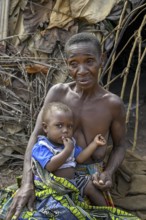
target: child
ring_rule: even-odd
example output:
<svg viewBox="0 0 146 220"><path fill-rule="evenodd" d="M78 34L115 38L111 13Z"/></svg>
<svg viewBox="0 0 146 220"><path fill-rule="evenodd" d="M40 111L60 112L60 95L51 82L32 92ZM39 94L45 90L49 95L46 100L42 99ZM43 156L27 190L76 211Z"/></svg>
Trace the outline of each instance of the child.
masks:
<svg viewBox="0 0 146 220"><path fill-rule="evenodd" d="M73 136L74 125L73 122L73 114L70 108L64 104L57 102L52 102L47 105L43 110L42 119L42 125L46 136L39 136L38 141L34 146L32 150L32 157L39 162L42 167L57 176L66 178L73 181L76 185L76 186L80 191L81 196L86 195L89 199L93 205L106 205L105 199L100 191L93 184L90 176L81 176L77 175L75 171L76 163L83 163L87 161L87 160L94 152L99 145L102 146L106 144L104 137L100 134L96 135L93 141L84 149L78 146L77 145Z"/></svg>

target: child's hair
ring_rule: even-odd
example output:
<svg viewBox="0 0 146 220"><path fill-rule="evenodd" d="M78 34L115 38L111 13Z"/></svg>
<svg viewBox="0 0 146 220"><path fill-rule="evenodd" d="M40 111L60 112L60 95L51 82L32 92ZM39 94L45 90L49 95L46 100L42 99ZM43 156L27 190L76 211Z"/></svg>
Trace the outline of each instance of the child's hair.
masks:
<svg viewBox="0 0 146 220"><path fill-rule="evenodd" d="M42 117L42 121L45 121L46 117L46 114L49 112L47 111L53 112L55 110L59 110L65 112L71 112L72 114L72 110L66 105L60 102L50 102L52 103L48 103L48 105L46 105L43 109Z"/></svg>
<svg viewBox="0 0 146 220"><path fill-rule="evenodd" d="M81 33L79 33L74 35L66 42L65 49L66 55L67 53L67 51L70 46L74 44L83 43L92 43L95 47L95 48L97 51L100 57L101 53L101 47L99 42L96 36L90 33L84 32Z"/></svg>

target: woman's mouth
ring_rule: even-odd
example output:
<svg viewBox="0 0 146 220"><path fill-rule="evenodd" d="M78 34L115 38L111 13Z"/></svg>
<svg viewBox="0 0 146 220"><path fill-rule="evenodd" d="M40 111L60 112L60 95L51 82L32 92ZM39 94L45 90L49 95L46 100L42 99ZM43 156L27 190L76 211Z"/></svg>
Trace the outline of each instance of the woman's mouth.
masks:
<svg viewBox="0 0 146 220"><path fill-rule="evenodd" d="M81 84L85 84L89 83L90 79L88 78L79 78L77 81Z"/></svg>

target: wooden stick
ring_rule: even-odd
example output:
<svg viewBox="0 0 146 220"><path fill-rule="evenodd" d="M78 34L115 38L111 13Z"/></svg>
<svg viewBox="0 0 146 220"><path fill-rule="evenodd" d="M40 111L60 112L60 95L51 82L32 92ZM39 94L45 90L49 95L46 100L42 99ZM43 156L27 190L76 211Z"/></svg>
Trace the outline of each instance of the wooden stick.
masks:
<svg viewBox="0 0 146 220"><path fill-rule="evenodd" d="M133 95L136 82L137 78L138 78L139 70L139 69L144 58L146 54L146 48L145 48L143 53L141 57L137 66L134 79L133 84L131 90L129 102L127 113L126 118L126 123L130 122L129 121L130 109L131 108Z"/></svg>
<svg viewBox="0 0 146 220"><path fill-rule="evenodd" d="M127 81L127 79L129 72L130 67L133 56L137 43L137 36L136 38L133 45L131 50L130 53L129 58L127 64L127 65L123 71L122 75L124 75L124 77L121 93L121 99L123 99L126 85ZM137 34L136 32L135 35Z"/></svg>
<svg viewBox="0 0 146 220"><path fill-rule="evenodd" d="M117 28L117 32L116 33L114 46L117 44L119 35L122 28L122 25L123 19L126 9L128 2L129 1L125 1L123 9L121 14ZM108 74L107 83L107 87L105 88L109 89L109 85L111 85L109 83L111 76L113 68L114 62L115 64L115 59L116 51L115 51L112 57L110 69Z"/></svg>
<svg viewBox="0 0 146 220"><path fill-rule="evenodd" d="M8 25L9 9L9 0L0 0L0 40L7 37L8 29ZM4 42L3 40L2 44L2 46L3 44L5 49L6 44L5 40Z"/></svg>
<svg viewBox="0 0 146 220"><path fill-rule="evenodd" d="M133 96L134 90L136 83L136 81L138 77L140 67L143 60L145 56L146 52L146 48L145 48L139 61L137 65L137 66L134 79L131 89L131 91L129 101L128 110L127 108L126 123L127 123L129 122L130 110L132 103ZM136 42L139 38L140 35L141 37L141 32L143 27L145 24L146 17L145 15L138 31L138 34Z"/></svg>
<svg viewBox="0 0 146 220"><path fill-rule="evenodd" d="M107 68L109 65L111 61L113 55L117 49L118 46L121 40L126 29L129 25L129 23L138 10L139 10L146 4L142 4L146 1L145 0L141 0L138 6L139 7L137 7L131 11L129 15L127 16L126 17L123 21L123 25L124 24L120 33L117 44L115 44L111 53L105 65L101 75L101 80L100 78L101 82L104 76L105 76L107 72Z"/></svg>
<svg viewBox="0 0 146 220"><path fill-rule="evenodd" d="M137 79L136 87L137 85L136 96L136 117L135 122L134 137L132 150L134 151L136 148L138 133L139 117L139 84L140 78L141 66L140 66L138 71L139 71ZM142 52L141 50L142 46L141 32L144 25L145 25L146 17L146 16L145 16L140 27L138 31L138 43L139 41L138 50L138 62L139 64Z"/></svg>

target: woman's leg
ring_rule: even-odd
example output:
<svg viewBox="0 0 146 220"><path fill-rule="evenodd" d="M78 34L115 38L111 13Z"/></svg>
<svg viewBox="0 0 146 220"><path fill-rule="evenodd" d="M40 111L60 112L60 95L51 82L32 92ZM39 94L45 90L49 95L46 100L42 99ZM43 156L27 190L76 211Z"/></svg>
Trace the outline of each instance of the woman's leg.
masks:
<svg viewBox="0 0 146 220"><path fill-rule="evenodd" d="M91 180L90 180L84 189L84 195L86 195L89 199L92 205L99 206L107 206L106 201L102 192L94 186Z"/></svg>

